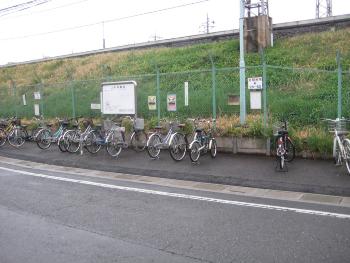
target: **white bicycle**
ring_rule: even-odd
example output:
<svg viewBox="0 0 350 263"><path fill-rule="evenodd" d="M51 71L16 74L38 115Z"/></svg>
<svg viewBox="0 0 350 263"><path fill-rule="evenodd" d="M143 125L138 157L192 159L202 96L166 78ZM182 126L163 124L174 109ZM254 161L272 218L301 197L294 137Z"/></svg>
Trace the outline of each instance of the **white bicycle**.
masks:
<svg viewBox="0 0 350 263"><path fill-rule="evenodd" d="M348 132L346 128L347 124L350 123L350 120L342 119L338 118L334 120L330 119L326 119L324 120L328 122L329 131L334 134L333 145L333 156L335 164L340 166L344 163L345 163L349 176L350 174L350 139L346 138L346 135L350 133Z"/></svg>

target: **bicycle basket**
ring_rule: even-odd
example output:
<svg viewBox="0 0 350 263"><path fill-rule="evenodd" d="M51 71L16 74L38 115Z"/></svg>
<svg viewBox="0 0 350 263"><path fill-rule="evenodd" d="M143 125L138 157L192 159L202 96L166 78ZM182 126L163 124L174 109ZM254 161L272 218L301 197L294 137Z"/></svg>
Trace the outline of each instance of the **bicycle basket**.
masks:
<svg viewBox="0 0 350 263"><path fill-rule="evenodd" d="M134 129L137 130L143 130L144 128L144 119L138 118L136 118L134 124Z"/></svg>
<svg viewBox="0 0 350 263"><path fill-rule="evenodd" d="M278 136L281 131L285 131L284 124L282 123L277 123L273 124L273 136Z"/></svg>
<svg viewBox="0 0 350 263"><path fill-rule="evenodd" d="M328 123L328 131L333 132L336 130L338 133L339 134L347 134L348 132L348 128L349 120L343 119L338 119L340 120L330 121L330 120L326 123Z"/></svg>

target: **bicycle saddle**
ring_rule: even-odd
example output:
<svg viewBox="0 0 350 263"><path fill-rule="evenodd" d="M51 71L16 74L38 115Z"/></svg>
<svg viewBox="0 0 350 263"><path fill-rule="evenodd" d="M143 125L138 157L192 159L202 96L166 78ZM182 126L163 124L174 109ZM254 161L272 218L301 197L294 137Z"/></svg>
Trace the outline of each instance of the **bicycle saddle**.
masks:
<svg viewBox="0 0 350 263"><path fill-rule="evenodd" d="M204 130L201 128L196 128L196 130L195 131L199 133L200 133Z"/></svg>

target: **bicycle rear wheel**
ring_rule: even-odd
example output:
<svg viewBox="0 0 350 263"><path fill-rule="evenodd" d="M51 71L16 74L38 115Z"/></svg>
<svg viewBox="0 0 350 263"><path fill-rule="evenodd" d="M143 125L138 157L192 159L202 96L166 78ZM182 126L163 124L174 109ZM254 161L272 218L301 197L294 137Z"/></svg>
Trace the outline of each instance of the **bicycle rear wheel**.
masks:
<svg viewBox="0 0 350 263"><path fill-rule="evenodd" d="M169 146L169 151L172 158L176 161L180 161L185 157L186 153L187 146L185 136L181 133L175 133L175 134Z"/></svg>
<svg viewBox="0 0 350 263"><path fill-rule="evenodd" d="M6 134L4 130L0 128L0 146L3 146L6 142L6 138L7 138Z"/></svg>
<svg viewBox="0 0 350 263"><path fill-rule="evenodd" d="M285 161L290 162L292 162L294 160L295 156L295 147L291 140L289 139L291 138L287 138L286 143L286 148Z"/></svg>
<svg viewBox="0 0 350 263"><path fill-rule="evenodd" d="M36 140L37 146L41 149L48 149L50 147L51 143L51 134L50 130L46 129L43 129L38 132L37 132L36 136Z"/></svg>
<svg viewBox="0 0 350 263"><path fill-rule="evenodd" d="M160 152L160 146L162 142L161 138L160 138L159 134L153 133L149 138L147 142L147 151L150 157L152 158L156 158L159 156Z"/></svg>
<svg viewBox="0 0 350 263"><path fill-rule="evenodd" d="M131 140L130 144L131 144L133 149L138 152L145 150L147 142L147 135L144 130L139 130L132 133Z"/></svg>
<svg viewBox="0 0 350 263"><path fill-rule="evenodd" d="M8 138L8 140L11 146L16 147L20 147L24 144L25 140L25 135L22 129L20 128L15 128L9 133Z"/></svg>
<svg viewBox="0 0 350 263"><path fill-rule="evenodd" d="M349 176L350 174L350 141L349 139L345 139L343 145L344 145L345 159L344 159Z"/></svg>

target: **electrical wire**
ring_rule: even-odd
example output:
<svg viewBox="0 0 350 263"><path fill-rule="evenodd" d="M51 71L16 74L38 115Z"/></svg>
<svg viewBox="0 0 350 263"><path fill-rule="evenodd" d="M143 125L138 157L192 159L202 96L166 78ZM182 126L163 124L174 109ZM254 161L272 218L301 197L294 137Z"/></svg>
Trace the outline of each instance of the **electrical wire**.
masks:
<svg viewBox="0 0 350 263"><path fill-rule="evenodd" d="M53 0L33 0L31 1L25 2L20 4L14 5L6 8L0 9L0 17L8 15L14 13L22 11L30 8L44 4Z"/></svg>
<svg viewBox="0 0 350 263"><path fill-rule="evenodd" d="M158 13L189 6L199 4L210 1L211 0L200 0L198 1L180 5L149 11L135 14L108 20L91 23L78 26L71 27L50 31L39 33L27 35L8 38L1 38L0 41L4 41L20 39L28 38L46 35L68 31L99 25L103 23L109 23L124 20L142 16Z"/></svg>

